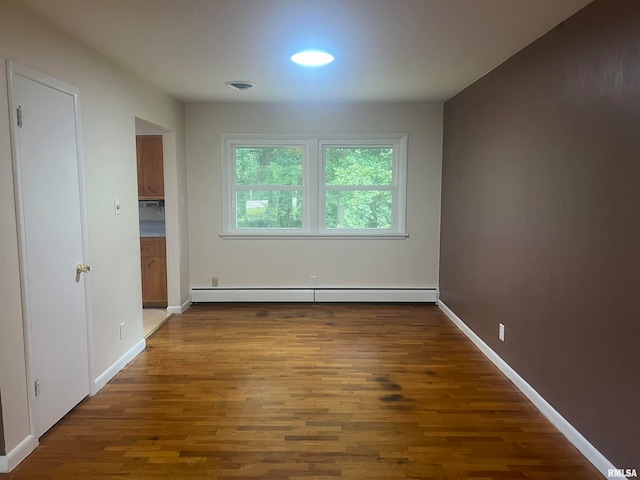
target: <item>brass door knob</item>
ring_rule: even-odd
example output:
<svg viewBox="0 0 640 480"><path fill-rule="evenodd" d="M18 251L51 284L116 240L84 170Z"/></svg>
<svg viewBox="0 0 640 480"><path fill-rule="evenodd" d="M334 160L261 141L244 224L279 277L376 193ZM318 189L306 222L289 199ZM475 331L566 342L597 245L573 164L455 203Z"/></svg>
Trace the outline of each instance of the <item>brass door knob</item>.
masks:
<svg viewBox="0 0 640 480"><path fill-rule="evenodd" d="M90 272L90 267L89 265L81 264L77 264L76 269L77 273L86 273Z"/></svg>

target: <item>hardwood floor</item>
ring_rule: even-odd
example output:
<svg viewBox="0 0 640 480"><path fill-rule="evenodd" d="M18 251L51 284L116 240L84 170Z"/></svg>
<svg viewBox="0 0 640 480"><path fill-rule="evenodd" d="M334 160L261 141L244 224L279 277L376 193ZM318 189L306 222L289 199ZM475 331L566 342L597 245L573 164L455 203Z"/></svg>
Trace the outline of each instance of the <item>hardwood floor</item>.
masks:
<svg viewBox="0 0 640 480"><path fill-rule="evenodd" d="M602 479L598 472L436 308L428 305L317 305L198 306L168 320L148 341L148 348L97 395L84 401L41 439L41 445L16 470L0 479L195 479L460 479Z"/></svg>

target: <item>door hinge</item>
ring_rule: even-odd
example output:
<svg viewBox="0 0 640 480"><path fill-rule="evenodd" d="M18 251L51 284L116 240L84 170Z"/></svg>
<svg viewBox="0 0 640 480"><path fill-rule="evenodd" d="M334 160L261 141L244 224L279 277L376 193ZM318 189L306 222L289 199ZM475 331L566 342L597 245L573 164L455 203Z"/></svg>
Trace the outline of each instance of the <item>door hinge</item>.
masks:
<svg viewBox="0 0 640 480"><path fill-rule="evenodd" d="M38 379L37 378L34 382L35 398L39 397L41 392L40 391L40 384Z"/></svg>
<svg viewBox="0 0 640 480"><path fill-rule="evenodd" d="M22 108L21 106L18 106L17 111L17 123L19 128L21 128L23 127Z"/></svg>

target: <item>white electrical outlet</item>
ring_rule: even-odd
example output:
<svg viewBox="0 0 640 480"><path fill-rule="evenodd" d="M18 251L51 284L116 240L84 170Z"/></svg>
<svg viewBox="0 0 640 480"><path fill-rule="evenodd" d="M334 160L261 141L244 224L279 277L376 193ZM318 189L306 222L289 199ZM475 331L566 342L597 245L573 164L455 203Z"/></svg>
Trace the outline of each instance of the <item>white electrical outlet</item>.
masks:
<svg viewBox="0 0 640 480"><path fill-rule="evenodd" d="M505 328L504 324L500 323L499 324L499 340L504 341L505 339Z"/></svg>
<svg viewBox="0 0 640 480"><path fill-rule="evenodd" d="M317 276L313 275L311 276L310 277L310 286L312 287L316 287L317 285Z"/></svg>
<svg viewBox="0 0 640 480"><path fill-rule="evenodd" d="M120 340L123 340L125 337L125 322L122 322L120 325Z"/></svg>

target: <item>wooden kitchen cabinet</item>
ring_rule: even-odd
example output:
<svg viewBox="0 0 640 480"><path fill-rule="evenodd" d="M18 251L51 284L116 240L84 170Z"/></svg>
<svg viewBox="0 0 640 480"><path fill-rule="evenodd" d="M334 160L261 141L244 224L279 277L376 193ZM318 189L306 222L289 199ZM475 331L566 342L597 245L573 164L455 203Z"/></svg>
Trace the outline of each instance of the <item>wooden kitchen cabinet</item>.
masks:
<svg viewBox="0 0 640 480"><path fill-rule="evenodd" d="M164 237L141 237L141 256L142 278L142 287L143 307L160 307L165 308L167 305L167 280L166 257L166 241Z"/></svg>
<svg viewBox="0 0 640 480"><path fill-rule="evenodd" d="M138 186L138 196L142 199L164 199L164 193L163 147L161 135L138 135L136 138L137 162Z"/></svg>

